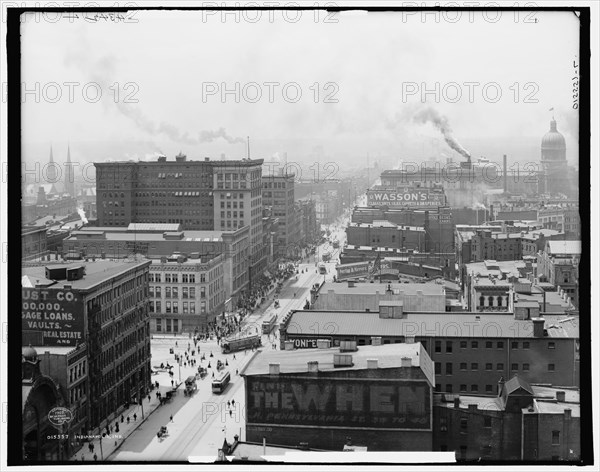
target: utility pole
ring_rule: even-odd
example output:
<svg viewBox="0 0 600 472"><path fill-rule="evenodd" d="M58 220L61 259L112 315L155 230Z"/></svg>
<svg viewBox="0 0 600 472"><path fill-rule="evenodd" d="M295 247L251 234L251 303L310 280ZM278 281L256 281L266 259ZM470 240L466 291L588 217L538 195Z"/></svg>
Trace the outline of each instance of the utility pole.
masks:
<svg viewBox="0 0 600 472"><path fill-rule="evenodd" d="M248 135L247 138L247 158L250 159L250 139Z"/></svg>

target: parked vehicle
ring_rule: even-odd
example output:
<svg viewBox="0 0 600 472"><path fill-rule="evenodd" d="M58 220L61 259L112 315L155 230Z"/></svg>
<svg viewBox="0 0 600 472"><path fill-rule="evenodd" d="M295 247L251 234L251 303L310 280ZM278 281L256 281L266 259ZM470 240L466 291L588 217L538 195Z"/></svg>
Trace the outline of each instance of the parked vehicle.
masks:
<svg viewBox="0 0 600 472"><path fill-rule="evenodd" d="M191 396L197 389L196 377L194 376L189 376L185 381L185 386L184 395L187 396Z"/></svg>

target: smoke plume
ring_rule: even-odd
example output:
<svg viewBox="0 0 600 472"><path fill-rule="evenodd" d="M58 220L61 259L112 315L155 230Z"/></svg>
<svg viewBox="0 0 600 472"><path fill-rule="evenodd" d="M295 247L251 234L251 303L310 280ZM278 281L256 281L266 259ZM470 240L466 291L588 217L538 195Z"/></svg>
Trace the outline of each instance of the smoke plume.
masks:
<svg viewBox="0 0 600 472"><path fill-rule="evenodd" d="M77 208L77 212L78 212L81 218L83 224L87 224L88 222L87 218L86 217L84 209L80 207L81 208Z"/></svg>
<svg viewBox="0 0 600 472"><path fill-rule="evenodd" d="M75 65L94 82L98 84L103 92L111 91L114 96L120 98L113 100L102 98L103 103L107 106L114 103L118 111L130 120L141 130L151 135L163 134L178 144L189 145L195 145L212 142L220 138L231 144L246 143L244 138L230 136L223 127L216 130L201 130L194 133L183 132L175 125L164 122L157 123L145 115L139 107L135 105L136 101L128 101L124 98L130 95L131 89L126 89L119 84L118 93L114 88L117 75L117 58L111 55L104 56L94 63L83 48L82 50L70 52L65 59L65 66ZM131 83L139 88L139 84Z"/></svg>
<svg viewBox="0 0 600 472"><path fill-rule="evenodd" d="M461 145L452 134L452 130L446 117L442 115L440 115L438 111L430 107L421 110L413 116L413 120L419 123L425 123L430 122L441 132L448 146L466 158L470 160L471 154L465 149Z"/></svg>

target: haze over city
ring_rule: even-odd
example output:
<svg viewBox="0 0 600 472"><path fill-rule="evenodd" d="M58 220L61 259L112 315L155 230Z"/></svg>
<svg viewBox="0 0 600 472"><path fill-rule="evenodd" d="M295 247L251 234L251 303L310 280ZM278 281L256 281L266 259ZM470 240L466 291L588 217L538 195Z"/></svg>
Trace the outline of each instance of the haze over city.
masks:
<svg viewBox="0 0 600 472"><path fill-rule="evenodd" d="M498 162L507 153L512 161L525 162L539 159L539 142L553 114L567 142L568 163L577 164L578 111L573 109L572 87L573 63L578 63L577 17L553 12L519 13L505 12L496 20L491 14L487 20L480 12L466 12L454 23L419 14L346 12L327 16L326 12L301 11L297 22L291 13L264 12L256 23L251 11L223 16L223 12L137 11L136 23L88 22L80 18L53 23L29 17L22 22L23 88L40 91L23 96L23 159L46 162L52 144L57 162L63 162L70 141L73 161L82 162L155 158L160 152L172 157L181 150L193 159L247 157L246 137L250 137L251 157L266 158L286 152L290 161L354 163L367 156L392 166L401 160L416 162L433 158L461 160L461 156L447 147L439 131L429 123L413 121L412 115L424 107L432 107L447 118L458 141L477 158L483 156ZM98 87L102 97L96 101Z"/></svg>

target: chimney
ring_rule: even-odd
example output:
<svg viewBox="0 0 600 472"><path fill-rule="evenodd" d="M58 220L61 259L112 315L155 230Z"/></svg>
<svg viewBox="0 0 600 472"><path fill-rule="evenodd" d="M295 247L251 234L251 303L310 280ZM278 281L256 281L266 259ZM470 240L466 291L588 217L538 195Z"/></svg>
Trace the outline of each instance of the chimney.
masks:
<svg viewBox="0 0 600 472"><path fill-rule="evenodd" d="M565 402L565 391L557 391L556 394L556 398L558 402Z"/></svg>
<svg viewBox="0 0 600 472"><path fill-rule="evenodd" d="M500 396L502 395L505 382L503 378L504 377L501 377L498 382L498 396Z"/></svg>
<svg viewBox="0 0 600 472"><path fill-rule="evenodd" d="M407 335L409 336L405 336L405 343L408 344L414 344L415 342L415 336L411 335Z"/></svg>
<svg viewBox="0 0 600 472"><path fill-rule="evenodd" d="M371 337L371 345L376 346L381 346L382 344L382 338L380 337Z"/></svg>
<svg viewBox="0 0 600 472"><path fill-rule="evenodd" d="M458 396L457 395L454 399L454 408L459 408L460 406L460 397Z"/></svg>
<svg viewBox="0 0 600 472"><path fill-rule="evenodd" d="M412 367L412 358L410 357L402 357L401 360L401 367Z"/></svg>
<svg viewBox="0 0 600 472"><path fill-rule="evenodd" d="M355 281L353 280L348 280L348 287L350 288L355 287Z"/></svg>
<svg viewBox="0 0 600 472"><path fill-rule="evenodd" d="M367 368L370 369L377 369L378 367L378 360L376 359L367 359Z"/></svg>
<svg viewBox="0 0 600 472"><path fill-rule="evenodd" d="M569 408L568 408L564 410L564 419L568 421L569 420L571 420L571 416L572 410Z"/></svg>
<svg viewBox="0 0 600 472"><path fill-rule="evenodd" d="M503 155L503 191L506 195L507 191L507 155Z"/></svg>
<svg viewBox="0 0 600 472"><path fill-rule="evenodd" d="M539 318L531 318L531 319L533 323L533 333L534 337L539 338L544 337L544 327L545 319L543 318L537 317Z"/></svg>
<svg viewBox="0 0 600 472"><path fill-rule="evenodd" d="M468 404L468 411L471 413L475 413L477 411L478 407L478 405L476 404Z"/></svg>
<svg viewBox="0 0 600 472"><path fill-rule="evenodd" d="M317 348L320 349L329 349L331 344L331 341L327 339L317 339Z"/></svg>
<svg viewBox="0 0 600 472"><path fill-rule="evenodd" d="M278 363L269 363L269 374L272 375L279 375L280 371L280 364Z"/></svg>
<svg viewBox="0 0 600 472"><path fill-rule="evenodd" d="M318 361L310 361L307 363L308 367L308 372L314 373L319 371L318 368Z"/></svg>
<svg viewBox="0 0 600 472"><path fill-rule="evenodd" d="M294 342L292 341L285 341L284 344L284 350L289 351L294 350Z"/></svg>

